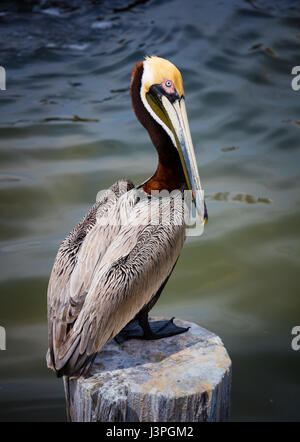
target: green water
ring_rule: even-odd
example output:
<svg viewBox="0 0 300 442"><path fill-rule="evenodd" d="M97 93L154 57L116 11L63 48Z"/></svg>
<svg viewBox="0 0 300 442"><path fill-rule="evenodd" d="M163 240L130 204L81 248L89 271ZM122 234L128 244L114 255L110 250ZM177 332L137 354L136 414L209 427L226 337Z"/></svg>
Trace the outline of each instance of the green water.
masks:
<svg viewBox="0 0 300 442"><path fill-rule="evenodd" d="M7 91L0 91L0 241L0 287L1 291L0 324L7 329L7 351L0 351L0 420L65 420L63 385L45 365L47 343L46 314L46 289L55 254L61 241L94 202L98 190L106 188L121 177L128 177L138 184L152 174L156 166L156 154L144 130L137 122L132 110L128 89L132 66L145 55L155 54L169 59L177 65L183 74L189 120L210 219L203 236L188 239L176 268L153 313L177 316L195 322L220 335L233 361L232 420L300 420L300 353L291 349L291 329L300 323L299 275L300 171L300 112L300 92L291 89L292 67L300 64L300 9L297 1L163 1L153 0L125 11L113 11L131 2L64 2L74 7L62 9L36 5L26 7L30 2L2 2L0 7L1 65L7 69ZM79 121L75 116L98 121Z"/></svg>

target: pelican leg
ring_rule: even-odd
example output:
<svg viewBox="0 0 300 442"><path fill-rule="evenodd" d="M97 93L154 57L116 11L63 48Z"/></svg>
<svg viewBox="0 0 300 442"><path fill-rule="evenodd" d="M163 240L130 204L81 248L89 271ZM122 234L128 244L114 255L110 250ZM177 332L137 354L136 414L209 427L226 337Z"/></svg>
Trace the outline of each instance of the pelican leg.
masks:
<svg viewBox="0 0 300 442"><path fill-rule="evenodd" d="M122 329L114 338L117 343L120 344L130 339L142 339L143 337L143 330L139 324L138 320L133 320Z"/></svg>
<svg viewBox="0 0 300 442"><path fill-rule="evenodd" d="M115 338L116 342L120 344L130 339L154 340L172 336L186 332L190 328L179 327L173 323L174 317L169 320L149 322L148 318L148 314L142 314L137 320L133 320L123 328Z"/></svg>

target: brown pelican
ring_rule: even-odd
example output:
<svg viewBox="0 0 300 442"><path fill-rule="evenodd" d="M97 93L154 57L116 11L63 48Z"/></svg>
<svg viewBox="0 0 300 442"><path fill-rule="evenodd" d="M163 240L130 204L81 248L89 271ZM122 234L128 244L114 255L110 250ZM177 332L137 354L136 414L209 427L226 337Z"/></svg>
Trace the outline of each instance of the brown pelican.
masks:
<svg viewBox="0 0 300 442"><path fill-rule="evenodd" d="M120 180L99 198L86 215L70 233L60 246L52 271L48 288L48 319L49 349L47 355L47 363L58 375L77 376L86 373L96 354L106 342L113 338L120 342L129 338L152 339L167 337L186 331L186 329L175 325L172 320L148 322L148 313L158 299L177 261L185 239L186 226L183 214L184 201L183 190L190 189L196 207L204 223L207 217L205 204L198 195L201 187L186 111L182 78L178 69L167 60L152 55L133 67L130 90L133 108L138 119L148 132L158 154L158 166L154 175L137 188L129 180ZM167 222L163 222L164 206L160 203L165 200L169 202L174 211ZM176 191L174 198L153 196L153 191ZM126 212L126 222L121 221ZM151 217L149 217L149 204L151 208Z"/></svg>

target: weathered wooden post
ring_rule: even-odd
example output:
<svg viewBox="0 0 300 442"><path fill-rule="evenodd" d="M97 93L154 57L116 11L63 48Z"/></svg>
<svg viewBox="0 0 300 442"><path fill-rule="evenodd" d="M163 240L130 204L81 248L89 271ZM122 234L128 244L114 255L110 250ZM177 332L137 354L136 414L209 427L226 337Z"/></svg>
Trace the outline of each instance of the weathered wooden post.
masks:
<svg viewBox="0 0 300 442"><path fill-rule="evenodd" d="M97 355L88 378L64 378L68 417L72 421L137 422L178 422L223 421L228 419L230 411L231 361L221 340L218 336L195 324L176 319L175 324L192 327L186 333L168 338L152 341L131 340L119 345L113 340L106 344ZM150 318L155 321L163 318Z"/></svg>

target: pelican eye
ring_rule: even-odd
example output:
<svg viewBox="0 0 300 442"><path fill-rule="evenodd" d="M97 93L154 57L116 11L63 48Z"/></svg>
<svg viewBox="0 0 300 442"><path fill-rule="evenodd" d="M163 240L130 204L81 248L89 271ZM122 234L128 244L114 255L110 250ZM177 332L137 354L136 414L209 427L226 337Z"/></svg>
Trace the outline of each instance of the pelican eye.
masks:
<svg viewBox="0 0 300 442"><path fill-rule="evenodd" d="M165 83L166 87L171 87L172 85L172 81L171 80L167 80Z"/></svg>

